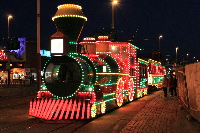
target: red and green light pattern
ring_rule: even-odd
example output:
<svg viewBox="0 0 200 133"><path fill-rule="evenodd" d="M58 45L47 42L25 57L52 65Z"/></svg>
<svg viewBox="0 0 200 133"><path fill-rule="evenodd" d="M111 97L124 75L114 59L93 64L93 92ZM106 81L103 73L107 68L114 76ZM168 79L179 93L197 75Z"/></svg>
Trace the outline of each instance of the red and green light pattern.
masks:
<svg viewBox="0 0 200 133"><path fill-rule="evenodd" d="M41 98L43 99L34 99L30 101L29 115L48 120L52 120L71 119L90 119L93 115L94 117L94 106L91 107L90 100L80 99L79 100L73 99L47 99ZM91 109L92 107L92 111L91 113Z"/></svg>
<svg viewBox="0 0 200 133"><path fill-rule="evenodd" d="M49 120L64 119L88 119L96 117L96 115L100 113L103 114L106 112L106 106L111 103L115 102L118 107L122 106L126 99L133 102L135 94L137 98L147 95L148 90L147 83L147 74L150 73L153 75L156 75L153 80L156 83L161 81L162 76L158 76L165 74L165 69L160 63L153 60L149 60L147 61L140 59L137 60L136 56L136 52L137 48L133 45L128 43L112 42L109 41L111 49L115 48L119 49L119 53L114 53L117 51L101 52L95 55L93 54L86 54L82 55L77 53L69 53L68 56L74 59L78 64L81 70L82 78L84 77L84 70L82 65L83 61L89 67L94 66L95 71L95 82L91 82L86 85L83 78L80 85L74 94L66 97L62 97L56 96L50 92L46 87L44 80L38 95L37 94L38 99L31 100L29 114L33 116ZM140 64L146 65L144 67L147 71L146 77L140 77ZM118 68L113 72L112 64L111 64L106 61L106 56L113 61L110 62L115 62ZM94 88L95 85L99 85L99 89L102 93L102 98L99 98ZM110 75L118 76L114 78L117 82L111 80ZM102 72L101 66L106 66L106 72ZM85 58L89 59L86 62Z"/></svg>
<svg viewBox="0 0 200 133"><path fill-rule="evenodd" d="M134 87L134 82L132 77L129 82L129 92L128 90L129 96L128 94L129 98L129 101L133 101L135 92Z"/></svg>
<svg viewBox="0 0 200 133"><path fill-rule="evenodd" d="M118 107L122 106L123 102L124 95L123 97L124 93L124 82L121 77L117 83L116 95L116 99L117 105Z"/></svg>

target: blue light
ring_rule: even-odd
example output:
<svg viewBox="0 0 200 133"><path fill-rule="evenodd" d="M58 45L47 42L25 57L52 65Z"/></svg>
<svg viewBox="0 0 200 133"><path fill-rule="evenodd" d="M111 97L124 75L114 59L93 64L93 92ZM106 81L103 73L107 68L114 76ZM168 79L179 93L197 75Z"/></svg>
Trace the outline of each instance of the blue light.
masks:
<svg viewBox="0 0 200 133"><path fill-rule="evenodd" d="M51 55L50 51L44 50L40 50L41 57L42 56L51 57Z"/></svg>

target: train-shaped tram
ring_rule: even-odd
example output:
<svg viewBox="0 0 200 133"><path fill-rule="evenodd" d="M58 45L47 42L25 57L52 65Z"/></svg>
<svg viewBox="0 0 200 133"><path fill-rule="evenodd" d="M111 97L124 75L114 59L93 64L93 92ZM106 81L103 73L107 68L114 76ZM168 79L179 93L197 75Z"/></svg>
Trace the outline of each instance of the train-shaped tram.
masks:
<svg viewBox="0 0 200 133"><path fill-rule="evenodd" d="M166 73L165 68L161 63L151 59L145 60L137 58L137 51L138 47L128 42L114 42L110 41L108 36L100 36L96 39L92 37L86 37L78 45L77 40L83 27L84 23L87 19L81 10L80 6L72 4L59 5L56 15L52 18L59 30L51 36L51 50L52 56L47 61L42 69L42 82L41 87L37 94L37 98L31 99L30 104L29 115L48 120L75 119L91 119L112 109L118 107L120 107L124 104L144 96L148 94L150 90L160 87L163 76Z"/></svg>

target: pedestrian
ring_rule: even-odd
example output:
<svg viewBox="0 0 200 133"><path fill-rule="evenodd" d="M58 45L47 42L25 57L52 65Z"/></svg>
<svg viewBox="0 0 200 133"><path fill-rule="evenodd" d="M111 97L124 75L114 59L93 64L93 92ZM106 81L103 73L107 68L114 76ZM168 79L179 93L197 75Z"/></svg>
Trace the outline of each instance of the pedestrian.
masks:
<svg viewBox="0 0 200 133"><path fill-rule="evenodd" d="M7 77L5 80L5 84L7 84Z"/></svg>
<svg viewBox="0 0 200 133"><path fill-rule="evenodd" d="M168 82L168 86L171 94L170 96L177 96L177 89L176 91L177 85L177 78L176 80L175 76L171 75Z"/></svg>
<svg viewBox="0 0 200 133"><path fill-rule="evenodd" d="M166 75L164 75L164 77L162 81L162 88L164 92L164 97L167 97L167 90L168 84L168 80Z"/></svg>

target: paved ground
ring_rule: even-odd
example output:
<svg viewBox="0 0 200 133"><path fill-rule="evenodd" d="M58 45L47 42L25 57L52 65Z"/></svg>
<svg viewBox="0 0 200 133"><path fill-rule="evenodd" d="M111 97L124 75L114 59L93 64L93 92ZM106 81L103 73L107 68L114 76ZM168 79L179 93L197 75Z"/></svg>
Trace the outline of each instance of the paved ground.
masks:
<svg viewBox="0 0 200 133"><path fill-rule="evenodd" d="M36 89L36 84L32 84L34 85L10 85L9 87L7 86L0 87L0 108L2 108L6 106L9 106L23 104L28 104L31 98L36 97L37 87Z"/></svg>
<svg viewBox="0 0 200 133"><path fill-rule="evenodd" d="M7 86L9 85L4 85L0 84L0 98L11 97L22 97L36 94L37 91L36 84L28 85L22 85L18 84L12 85Z"/></svg>
<svg viewBox="0 0 200 133"><path fill-rule="evenodd" d="M163 97L163 91L159 91L155 93L157 96L154 95L154 98L150 98L144 97L147 103L145 107L131 119L131 121L122 129L121 133L189 133L200 133L200 123L195 120L191 119L192 120L187 120L187 116L190 114L181 106L180 107L179 98L175 97L166 97L168 98ZM8 87L0 88L0 108L4 108L6 106L10 106L18 104L28 104L30 99L36 95L36 87L34 86L17 86L15 87Z"/></svg>
<svg viewBox="0 0 200 133"><path fill-rule="evenodd" d="M122 133L189 133L200 133L200 123L193 119L188 120L189 113L180 105L179 100L177 97L166 97L168 98L163 97L163 93L164 92L160 91L157 97L147 103L145 107L129 122L121 132Z"/></svg>

